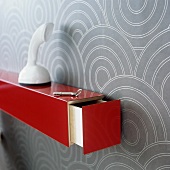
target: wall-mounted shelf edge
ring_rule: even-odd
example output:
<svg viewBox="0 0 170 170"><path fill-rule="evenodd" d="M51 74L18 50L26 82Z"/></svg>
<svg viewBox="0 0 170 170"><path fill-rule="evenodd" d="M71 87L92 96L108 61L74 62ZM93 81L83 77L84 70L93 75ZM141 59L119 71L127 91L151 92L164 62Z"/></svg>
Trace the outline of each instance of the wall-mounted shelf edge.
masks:
<svg viewBox="0 0 170 170"><path fill-rule="evenodd" d="M54 97L53 94L54 91L71 91L76 92L77 88L60 84L54 83L53 82L48 86L31 86L27 87L19 85L17 81L18 79L18 73L8 72L9 71L0 70L0 109L14 117L54 139L68 147L74 143L80 145L83 149L85 154L92 152L111 146L115 145L120 143L120 100L115 100L107 102L102 102L103 94L97 93L90 91L86 90L82 90L82 93L77 97ZM81 129L80 132L76 130Z"/></svg>

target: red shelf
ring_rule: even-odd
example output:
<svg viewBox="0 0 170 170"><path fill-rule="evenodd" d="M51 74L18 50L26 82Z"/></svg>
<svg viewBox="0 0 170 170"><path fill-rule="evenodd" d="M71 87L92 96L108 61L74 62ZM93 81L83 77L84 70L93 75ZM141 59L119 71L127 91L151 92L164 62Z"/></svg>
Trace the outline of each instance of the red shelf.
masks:
<svg viewBox="0 0 170 170"><path fill-rule="evenodd" d="M78 89L74 87L53 83L49 86L31 86L27 87L19 85L17 81L19 75L16 73L0 70L0 109L4 111L12 116L33 127L52 138L69 147L72 143L70 133L70 121L69 106L78 103L83 103L87 101L96 101L100 100L104 97L103 94L93 92L86 90L82 90L82 93L77 97L54 97L53 94L54 91L71 91L76 92ZM85 125L84 130L83 128L84 153L89 153L93 151L114 145L120 143L120 101L116 100L118 101L107 102L107 104L94 104L90 107L94 106L90 112L89 107L83 107L83 125ZM94 141L89 140L90 136L88 134L90 129L94 122L98 123L98 114L101 121L106 114L108 123L103 124L106 126L104 129L105 132L102 132L104 137L110 135L114 136L114 140L113 137L106 137L104 143L96 147ZM108 115L106 110L103 114L102 108L103 110L109 109ZM115 119L109 123L109 117ZM110 109L107 107L113 107L113 109ZM99 139L102 137L99 134ZM90 115L92 117L88 120ZM93 140L98 138L92 138ZM107 142L108 138L110 140ZM96 133L96 130L93 131ZM99 141L95 142L100 143ZM95 120L95 116L97 116ZM107 130L107 134L105 134ZM97 106L102 105L99 107Z"/></svg>

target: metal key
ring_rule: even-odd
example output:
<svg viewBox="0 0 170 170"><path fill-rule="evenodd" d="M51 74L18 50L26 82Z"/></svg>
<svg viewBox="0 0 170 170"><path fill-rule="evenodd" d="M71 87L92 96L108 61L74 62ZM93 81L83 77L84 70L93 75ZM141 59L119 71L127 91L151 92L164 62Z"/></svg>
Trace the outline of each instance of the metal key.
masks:
<svg viewBox="0 0 170 170"><path fill-rule="evenodd" d="M80 95L82 90L83 89L78 89L77 92L53 92L53 95L56 96L76 96L76 97Z"/></svg>

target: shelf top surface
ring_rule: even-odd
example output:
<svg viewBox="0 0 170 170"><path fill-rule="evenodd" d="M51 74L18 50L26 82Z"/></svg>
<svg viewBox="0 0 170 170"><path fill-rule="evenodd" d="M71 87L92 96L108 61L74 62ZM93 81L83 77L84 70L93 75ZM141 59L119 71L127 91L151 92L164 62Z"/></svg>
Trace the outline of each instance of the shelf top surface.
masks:
<svg viewBox="0 0 170 170"><path fill-rule="evenodd" d="M6 82L8 84L14 85L21 88L25 88L25 89L29 90L45 95L55 98L59 100L61 100L72 103L75 103L79 101L97 100L101 99L105 96L102 94L98 93L87 90L82 90L81 94L77 97L67 96L53 96L53 92L75 92L79 89L78 88L61 84L60 84L53 82L52 81L51 85L41 86L22 86L19 84L18 83L18 73L11 72L2 70L0 68L0 81Z"/></svg>

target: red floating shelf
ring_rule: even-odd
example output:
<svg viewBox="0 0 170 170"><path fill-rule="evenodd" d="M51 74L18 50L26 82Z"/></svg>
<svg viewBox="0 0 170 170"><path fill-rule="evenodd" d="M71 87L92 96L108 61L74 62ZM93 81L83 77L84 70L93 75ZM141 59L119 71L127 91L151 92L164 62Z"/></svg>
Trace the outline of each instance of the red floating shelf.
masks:
<svg viewBox="0 0 170 170"><path fill-rule="evenodd" d="M68 147L75 143L83 147L84 153L85 154L109 147L120 143L120 100L115 100L107 102L101 100L105 95L86 90L82 90L81 94L77 97L64 96L56 97L53 96L53 92L58 91L62 91L66 92L70 91L75 92L78 90L77 88L56 83L52 83L48 86L32 86L26 87L18 84L18 74L16 73L0 70L0 109L14 117L29 125L52 138L65 145Z"/></svg>

